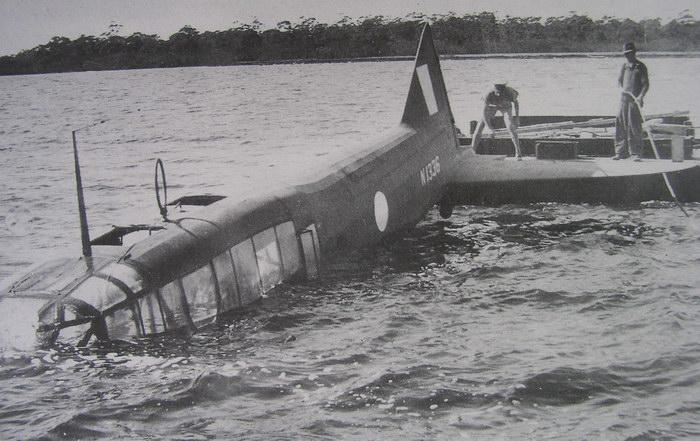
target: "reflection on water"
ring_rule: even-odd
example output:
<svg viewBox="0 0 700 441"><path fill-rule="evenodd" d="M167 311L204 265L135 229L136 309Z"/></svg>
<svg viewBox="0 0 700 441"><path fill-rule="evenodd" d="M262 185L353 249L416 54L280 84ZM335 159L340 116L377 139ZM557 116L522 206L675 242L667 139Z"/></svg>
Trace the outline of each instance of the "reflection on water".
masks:
<svg viewBox="0 0 700 441"><path fill-rule="evenodd" d="M0 439L141 439L151 436L168 439L335 439L339 438L476 439L662 439L698 437L698 273L698 205L689 205L690 220L668 203L628 207L546 204L494 208L458 207L447 222L432 212L419 226L374 248L333 263L318 281L280 286L257 306L196 334L83 348L58 347L50 351L0 350ZM398 123L408 84L411 62L314 65L256 66L86 73L0 78L0 119L2 178L0 273L3 277L57 251L79 252L71 163L70 130L101 118L109 122L79 133L89 218L95 235L112 225L159 218L152 187L154 158L164 159L173 198L186 193L224 193L242 196L274 184L298 181L311 165L321 168ZM521 94L523 114L612 114L616 103L615 80L620 60L609 59L445 60L443 66L457 122L463 128L478 115L478 102L493 76L506 76ZM688 108L697 116L698 90L692 84L700 59L649 59L652 87L647 104L648 113Z"/></svg>

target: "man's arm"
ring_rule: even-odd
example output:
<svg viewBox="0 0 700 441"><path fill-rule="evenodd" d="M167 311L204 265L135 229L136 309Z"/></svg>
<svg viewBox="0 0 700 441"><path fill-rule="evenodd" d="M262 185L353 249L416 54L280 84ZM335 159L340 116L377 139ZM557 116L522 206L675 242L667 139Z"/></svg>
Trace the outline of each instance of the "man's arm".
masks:
<svg viewBox="0 0 700 441"><path fill-rule="evenodd" d="M621 87L623 86L623 81L625 68L625 64L623 64L618 77L618 86Z"/></svg>
<svg viewBox="0 0 700 441"><path fill-rule="evenodd" d="M649 83L648 72L646 67L643 63L642 66L642 70L641 68L642 74L642 79L641 77L642 87L638 96L637 95L637 99L642 107L643 105L643 100L645 96L649 89Z"/></svg>

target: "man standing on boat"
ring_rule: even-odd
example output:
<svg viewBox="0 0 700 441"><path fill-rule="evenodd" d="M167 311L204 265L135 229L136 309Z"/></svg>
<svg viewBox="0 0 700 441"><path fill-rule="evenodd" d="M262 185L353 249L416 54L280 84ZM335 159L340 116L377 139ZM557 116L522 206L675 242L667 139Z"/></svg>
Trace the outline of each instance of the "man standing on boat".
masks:
<svg viewBox="0 0 700 441"><path fill-rule="evenodd" d="M616 133L615 137L616 155L612 158L616 160L623 159L633 155L635 161L641 161L643 149L641 105L643 107L643 99L649 88L649 83L647 66L636 58L636 49L634 43L629 42L624 45L624 54L626 61L623 65L617 82L622 89L622 94L619 113L616 118Z"/></svg>
<svg viewBox="0 0 700 441"><path fill-rule="evenodd" d="M518 92L514 89L507 86L505 81L499 81L494 83L494 87L484 98L484 106L481 119L476 127L472 141L472 147L475 152L480 142L483 130L485 125L493 132L492 120L498 111L502 113L506 127L510 133L515 149L515 158L520 161L522 157L517 133L517 129L519 124L519 113Z"/></svg>

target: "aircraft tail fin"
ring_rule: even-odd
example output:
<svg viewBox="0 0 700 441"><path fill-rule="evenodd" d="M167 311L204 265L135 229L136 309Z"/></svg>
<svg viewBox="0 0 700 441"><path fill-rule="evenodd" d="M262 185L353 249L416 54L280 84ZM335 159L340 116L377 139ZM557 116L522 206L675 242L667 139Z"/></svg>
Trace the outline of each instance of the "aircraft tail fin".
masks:
<svg viewBox="0 0 700 441"><path fill-rule="evenodd" d="M438 56L434 46L431 29L428 23L424 23L415 60L415 66L401 122L413 126L419 126L425 124L435 118L448 118L449 122L454 122L441 69Z"/></svg>

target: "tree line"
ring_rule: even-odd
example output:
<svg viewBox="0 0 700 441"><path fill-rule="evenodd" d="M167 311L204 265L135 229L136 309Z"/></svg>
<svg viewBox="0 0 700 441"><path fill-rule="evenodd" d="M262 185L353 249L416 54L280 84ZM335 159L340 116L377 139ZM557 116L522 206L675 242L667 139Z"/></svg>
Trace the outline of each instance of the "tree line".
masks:
<svg viewBox="0 0 700 441"><path fill-rule="evenodd" d="M403 18L388 18L383 16L363 17L356 19L346 17L333 24L319 23L316 19L302 17L296 22L282 21L273 29L262 29L262 23L236 24L228 30L201 32L187 25L165 40L154 34L135 33L126 37L119 35L120 25L112 23L108 31L97 37L82 35L74 40L56 36L46 43L10 56L0 57L0 71L1 75L78 71L213 65L343 59L374 57L409 56L414 54L421 21L430 20L437 49L442 55L460 54L587 52L619 51L624 42L633 40L642 51L700 51L700 23L686 12L664 24L659 18L637 21L607 17L595 20L583 15L574 14L558 17L512 17L498 18L491 12L461 15L451 14L427 16L414 13Z"/></svg>

